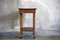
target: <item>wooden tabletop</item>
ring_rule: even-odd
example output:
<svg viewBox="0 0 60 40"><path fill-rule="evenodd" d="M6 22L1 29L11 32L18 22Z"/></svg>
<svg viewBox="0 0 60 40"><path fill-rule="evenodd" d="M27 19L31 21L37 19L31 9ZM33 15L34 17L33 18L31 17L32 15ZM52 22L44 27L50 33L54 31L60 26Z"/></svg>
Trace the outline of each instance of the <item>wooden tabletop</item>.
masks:
<svg viewBox="0 0 60 40"><path fill-rule="evenodd" d="M30 10L30 9L33 10L38 9L36 8L17 8L20 10L27 10L25 9Z"/></svg>

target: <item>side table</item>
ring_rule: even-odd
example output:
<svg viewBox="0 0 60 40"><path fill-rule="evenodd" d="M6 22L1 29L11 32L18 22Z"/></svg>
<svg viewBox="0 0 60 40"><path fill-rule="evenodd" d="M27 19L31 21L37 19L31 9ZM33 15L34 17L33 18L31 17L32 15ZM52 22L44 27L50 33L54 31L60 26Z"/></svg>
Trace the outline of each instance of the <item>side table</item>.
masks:
<svg viewBox="0 0 60 40"><path fill-rule="evenodd" d="M29 32L33 32L33 38L35 38L35 16L36 8L19 8L20 20L20 31L21 37L20 38L24 37L21 35L23 35L23 31ZM33 27L22 27L22 15L26 13L34 14L33 15Z"/></svg>

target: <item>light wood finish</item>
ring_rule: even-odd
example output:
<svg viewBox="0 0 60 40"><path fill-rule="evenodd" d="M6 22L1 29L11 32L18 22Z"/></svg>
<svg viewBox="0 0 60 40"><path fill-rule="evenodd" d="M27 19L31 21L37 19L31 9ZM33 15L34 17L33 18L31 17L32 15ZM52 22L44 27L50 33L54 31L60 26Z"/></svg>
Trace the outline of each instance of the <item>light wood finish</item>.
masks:
<svg viewBox="0 0 60 40"><path fill-rule="evenodd" d="M23 31L33 32L33 36L35 39L35 14L36 8L19 8L20 20L20 34L23 35ZM25 13L29 13L33 14L33 27L22 27L22 15ZM22 36L21 35L21 37L22 37Z"/></svg>

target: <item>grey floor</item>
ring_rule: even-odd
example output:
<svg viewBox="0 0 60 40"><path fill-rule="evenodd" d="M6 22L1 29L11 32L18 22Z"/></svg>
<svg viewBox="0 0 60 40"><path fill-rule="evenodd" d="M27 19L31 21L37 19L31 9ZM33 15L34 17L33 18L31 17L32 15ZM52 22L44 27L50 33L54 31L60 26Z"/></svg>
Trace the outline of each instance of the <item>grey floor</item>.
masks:
<svg viewBox="0 0 60 40"><path fill-rule="evenodd" d="M47 30L39 29L41 30L38 29L35 34L36 38L60 38L60 31L58 30L59 31L53 30ZM20 33L18 32L1 32L0 35L0 39L3 38L19 38L20 37ZM32 32L24 32L24 38L28 38L26 39L31 38L32 38Z"/></svg>

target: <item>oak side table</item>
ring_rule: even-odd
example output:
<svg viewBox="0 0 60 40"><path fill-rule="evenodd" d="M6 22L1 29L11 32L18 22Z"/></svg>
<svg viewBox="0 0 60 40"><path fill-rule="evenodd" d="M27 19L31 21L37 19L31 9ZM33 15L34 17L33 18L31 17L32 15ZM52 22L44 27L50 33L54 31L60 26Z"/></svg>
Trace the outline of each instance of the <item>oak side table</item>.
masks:
<svg viewBox="0 0 60 40"><path fill-rule="evenodd" d="M20 38L24 37L21 35L23 35L23 31L29 32L33 32L33 38L35 38L35 16L36 8L19 8L20 20L20 33L21 37ZM22 15L26 13L34 14L33 15L33 27L22 27Z"/></svg>

